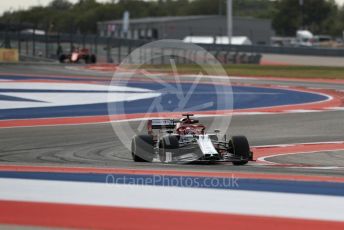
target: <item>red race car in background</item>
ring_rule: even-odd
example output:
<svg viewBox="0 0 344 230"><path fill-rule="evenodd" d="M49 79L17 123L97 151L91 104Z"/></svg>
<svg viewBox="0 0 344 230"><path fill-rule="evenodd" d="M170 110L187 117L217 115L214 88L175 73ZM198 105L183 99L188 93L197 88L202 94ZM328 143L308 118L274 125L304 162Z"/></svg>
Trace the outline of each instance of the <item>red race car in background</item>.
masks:
<svg viewBox="0 0 344 230"><path fill-rule="evenodd" d="M170 119L157 119L149 120L147 124L147 134L143 135L136 135L132 140L131 149L131 153L134 161L139 162L163 162L167 163L172 162L196 162L200 161L207 162L231 162L235 165L244 165L253 160L253 154L250 150L249 144L245 136L233 136L221 135L219 130L214 130L214 133L207 133L204 125L200 124L198 120L192 118L193 114L184 114L182 118L178 120Z"/></svg>
<svg viewBox="0 0 344 230"><path fill-rule="evenodd" d="M78 48L69 54L61 54L59 57L60 64L61 63L67 63L65 62L74 63L79 63L81 59L82 60L87 64L93 64L97 62L97 59L95 54L90 53L89 49L85 48L81 49L78 49Z"/></svg>

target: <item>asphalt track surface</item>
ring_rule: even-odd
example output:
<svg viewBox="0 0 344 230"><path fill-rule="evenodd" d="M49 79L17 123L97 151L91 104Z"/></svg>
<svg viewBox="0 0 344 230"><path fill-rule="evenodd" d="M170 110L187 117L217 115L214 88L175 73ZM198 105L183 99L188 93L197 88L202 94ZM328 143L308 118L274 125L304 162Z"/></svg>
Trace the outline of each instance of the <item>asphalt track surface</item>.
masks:
<svg viewBox="0 0 344 230"><path fill-rule="evenodd" d="M294 167L278 167L262 165L252 163L246 166L234 166L230 164L218 164L208 165L190 164L184 165L153 163L136 163L132 161L129 152L118 139L109 123L96 124L36 127L10 128L0 129L0 164L41 165L76 166L143 169L183 170L204 171L224 171L260 173L279 173L313 175L344 176L344 170L340 168L336 169L325 169ZM233 116L230 129L231 133L236 135L241 134L246 135L252 145L268 145L316 142L343 141L344 127L344 111L330 111L326 112L274 114ZM0 65L0 73L46 74L92 76L112 77L111 73L97 73L90 71L77 71L60 66L22 65ZM273 157L274 162L285 164L294 163L302 163L319 166L344 166L343 152L338 151L334 152L320 152L312 155L302 154ZM334 84L312 83L293 81L288 82L275 80L258 81L250 79L239 79L234 82L244 83L304 86L318 88L344 90L344 85ZM202 121L206 126L210 118L203 118ZM135 126L139 122L133 121L131 125Z"/></svg>

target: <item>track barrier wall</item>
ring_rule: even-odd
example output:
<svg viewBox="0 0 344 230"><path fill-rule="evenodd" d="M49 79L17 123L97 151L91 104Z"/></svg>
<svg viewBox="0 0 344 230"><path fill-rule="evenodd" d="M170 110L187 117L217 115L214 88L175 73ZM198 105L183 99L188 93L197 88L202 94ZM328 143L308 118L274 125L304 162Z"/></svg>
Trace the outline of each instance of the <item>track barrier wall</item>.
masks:
<svg viewBox="0 0 344 230"><path fill-rule="evenodd" d="M98 57L98 61L104 63L119 63L135 49L152 41L150 40L142 40L124 39L108 37L102 37L95 35L69 34L52 34L48 35L24 34L16 32L0 32L0 43L5 48L14 48L18 50L19 56L49 58L47 59L57 60L60 53L68 53L74 48L87 48ZM344 57L344 49L338 48L280 47L261 45L227 45L205 44L197 44L211 53L221 62L225 64L238 63L250 63L255 64L259 63L263 54L307 55L312 56ZM178 50L150 50L146 52L159 52L163 53L167 52L178 57ZM154 60L154 64L164 64L163 60ZM188 60L178 60L182 63L188 64ZM189 55L197 55L201 56L201 54L190 53Z"/></svg>

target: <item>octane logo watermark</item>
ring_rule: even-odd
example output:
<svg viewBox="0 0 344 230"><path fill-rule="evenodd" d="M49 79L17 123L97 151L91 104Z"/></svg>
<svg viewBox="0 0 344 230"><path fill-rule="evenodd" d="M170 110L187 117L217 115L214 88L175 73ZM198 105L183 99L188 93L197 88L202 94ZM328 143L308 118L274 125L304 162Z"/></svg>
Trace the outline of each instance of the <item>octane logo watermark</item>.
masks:
<svg viewBox="0 0 344 230"><path fill-rule="evenodd" d="M220 130L223 135L227 133L231 119L233 104L233 95L229 77L219 61L202 47L177 40L161 40L152 42L134 50L118 67L114 74L109 88L108 109L113 128L119 139L129 151L132 147L131 143L134 136L140 134L147 134L147 121L151 118L180 118L183 113L192 113L206 128L206 133L214 133L214 130ZM113 91L117 92L114 99Z"/></svg>
<svg viewBox="0 0 344 230"><path fill-rule="evenodd" d="M155 175L143 177L123 176L118 175L114 174L108 174L105 178L105 183L109 185L118 186L122 185L141 186L157 186L170 187L193 188L213 188L232 189L236 189L240 188L240 179L233 174L232 173L231 177L215 178L217 177L193 177L173 176Z"/></svg>

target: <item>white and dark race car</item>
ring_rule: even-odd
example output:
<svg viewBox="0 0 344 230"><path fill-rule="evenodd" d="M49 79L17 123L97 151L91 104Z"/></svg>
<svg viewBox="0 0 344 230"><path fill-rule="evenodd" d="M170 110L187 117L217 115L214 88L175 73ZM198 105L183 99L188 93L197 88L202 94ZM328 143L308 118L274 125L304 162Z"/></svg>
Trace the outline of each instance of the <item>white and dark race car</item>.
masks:
<svg viewBox="0 0 344 230"><path fill-rule="evenodd" d="M192 118L194 114L184 114L180 120L168 119L156 119L148 120L147 125L148 134L144 135L137 135L133 137L131 145L131 152L133 160L137 162L159 162L169 163L173 162L177 163L190 162L231 162L235 165L244 165L253 160L253 154L250 150L248 139L244 136L233 136L229 137L221 134L219 130L215 130L213 134L207 133L204 125L200 124L198 120Z"/></svg>

